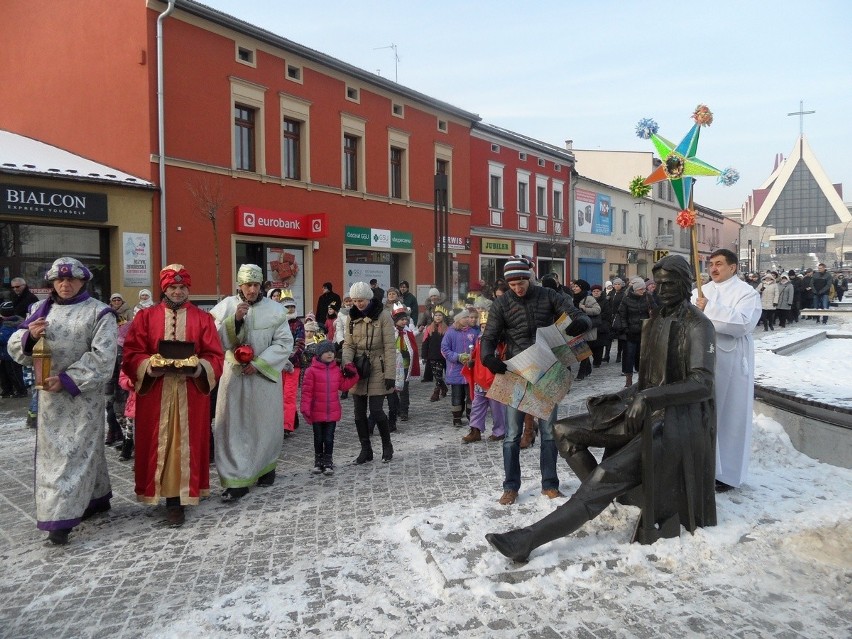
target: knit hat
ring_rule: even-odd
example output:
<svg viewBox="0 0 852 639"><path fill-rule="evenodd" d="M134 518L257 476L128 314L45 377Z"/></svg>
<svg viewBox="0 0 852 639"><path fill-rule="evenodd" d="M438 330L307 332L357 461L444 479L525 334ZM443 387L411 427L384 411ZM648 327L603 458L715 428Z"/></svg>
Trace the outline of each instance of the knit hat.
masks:
<svg viewBox="0 0 852 639"><path fill-rule="evenodd" d="M371 286L365 282L355 282L350 286L349 296L354 300L358 299L363 300L371 300L374 296Z"/></svg>
<svg viewBox="0 0 852 639"><path fill-rule="evenodd" d="M237 284L262 283L263 281L263 274L261 269L259 266L252 264L244 264L240 266L237 275Z"/></svg>
<svg viewBox="0 0 852 639"><path fill-rule="evenodd" d="M315 351L317 358L323 354L327 352L333 352L336 350L335 343L331 341L327 340L323 340L316 345Z"/></svg>
<svg viewBox="0 0 852 639"><path fill-rule="evenodd" d="M604 288L608 289L612 287L612 282L608 280L608 281L605 282L604 287Z"/></svg>
<svg viewBox="0 0 852 639"><path fill-rule="evenodd" d="M617 284L623 286L624 283L622 279L617 277L616 277L611 282L613 286Z"/></svg>
<svg viewBox="0 0 852 639"><path fill-rule="evenodd" d="M14 306L13 302L7 301L0 304L0 316L6 318L11 317L15 315Z"/></svg>
<svg viewBox="0 0 852 639"><path fill-rule="evenodd" d="M523 279L532 279L532 265L528 259L520 255L514 255L506 263L504 267L504 278L506 282L517 281Z"/></svg>
<svg viewBox="0 0 852 639"><path fill-rule="evenodd" d="M429 297L436 296L440 297L440 293L439 289L433 287L429 289L428 294Z"/></svg>
<svg viewBox="0 0 852 639"><path fill-rule="evenodd" d="M45 279L51 281L61 278L75 278L87 281L91 279L92 275L89 269L82 264L79 260L69 257L60 257L54 261L51 267L46 274Z"/></svg>
<svg viewBox="0 0 852 639"><path fill-rule="evenodd" d="M574 284L576 284L582 291L586 291L590 290L590 285L586 280L580 279L576 279L578 280L574 280Z"/></svg>
<svg viewBox="0 0 852 639"><path fill-rule="evenodd" d="M638 276L637 276L630 279L629 285L634 291L641 290L646 288L645 280Z"/></svg>
<svg viewBox="0 0 852 639"><path fill-rule="evenodd" d="M602 286L599 284L596 284L592 285L590 290L592 291L597 290L603 290Z"/></svg>
<svg viewBox="0 0 852 639"><path fill-rule="evenodd" d="M123 301L125 301L123 297L120 293L116 292L110 295L109 301L111 301L114 299L119 299Z"/></svg>
<svg viewBox="0 0 852 639"><path fill-rule="evenodd" d="M559 287L556 278L549 274L544 276L541 280L541 286L547 288L558 291Z"/></svg>

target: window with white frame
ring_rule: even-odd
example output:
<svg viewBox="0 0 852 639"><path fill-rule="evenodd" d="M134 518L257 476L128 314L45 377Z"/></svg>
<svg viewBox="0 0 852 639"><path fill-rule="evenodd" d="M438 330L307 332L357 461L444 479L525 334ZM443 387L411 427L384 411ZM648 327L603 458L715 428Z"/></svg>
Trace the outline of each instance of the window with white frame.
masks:
<svg viewBox="0 0 852 639"><path fill-rule="evenodd" d="M536 176L536 212L537 216L546 218L549 215L548 210L548 203L547 192L548 180L546 176Z"/></svg>
<svg viewBox="0 0 852 639"><path fill-rule="evenodd" d="M408 167L409 143L409 133L393 129L389 129L388 135L389 145L389 159L390 163L389 172L389 197L400 199L409 199L409 171Z"/></svg>
<svg viewBox="0 0 852 639"><path fill-rule="evenodd" d="M530 209L529 202L530 193L529 195L530 172L519 170L517 172L517 210L519 214L529 214Z"/></svg>
<svg viewBox="0 0 852 639"><path fill-rule="evenodd" d="M231 110L233 115L231 140L232 146L232 168L236 170L266 174L265 160L264 99L266 88L247 81L231 77Z"/></svg>
<svg viewBox="0 0 852 639"><path fill-rule="evenodd" d="M496 162L489 162L489 205L491 209L497 209L502 210L504 206L503 179L504 165Z"/></svg>
<svg viewBox="0 0 852 639"><path fill-rule="evenodd" d="M342 168L341 183L344 190L365 191L366 185L365 140L365 128L366 120L350 114L343 114L341 118L342 153Z"/></svg>
<svg viewBox="0 0 852 639"><path fill-rule="evenodd" d="M641 239L646 237L645 218L644 214L638 214L638 235Z"/></svg>
<svg viewBox="0 0 852 639"><path fill-rule="evenodd" d="M628 235L629 215L629 211L622 208L622 229L621 231L623 235Z"/></svg>
<svg viewBox="0 0 852 639"><path fill-rule="evenodd" d="M279 94L281 116L282 160L282 174L284 178L306 182L310 182L310 102L290 95Z"/></svg>
<svg viewBox="0 0 852 639"><path fill-rule="evenodd" d="M560 181L554 180L553 183L553 220L563 220L563 203L564 183Z"/></svg>

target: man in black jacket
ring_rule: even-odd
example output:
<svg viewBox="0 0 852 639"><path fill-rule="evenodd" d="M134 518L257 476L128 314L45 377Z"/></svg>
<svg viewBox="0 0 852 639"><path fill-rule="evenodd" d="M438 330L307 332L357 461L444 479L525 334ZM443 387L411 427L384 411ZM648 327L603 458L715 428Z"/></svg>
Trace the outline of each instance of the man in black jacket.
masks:
<svg viewBox="0 0 852 639"><path fill-rule="evenodd" d="M532 345L535 341L537 328L552 325L565 312L573 320L566 330L567 335L576 336L585 333L591 326L591 320L573 305L568 297L532 283L532 264L524 256L512 256L504 266L504 276L510 290L496 299L492 305L481 343L481 361L493 374L504 374L507 369L506 364L495 355L498 343L504 342L506 346L505 358L509 359ZM514 504L521 484L519 445L525 414L508 405L507 410L507 431L503 442L504 480L500 505ZM555 406L548 420L539 419L539 431L541 435L540 467L542 478L542 494L552 499L561 496L556 468L557 449L553 436L553 423L557 417Z"/></svg>
<svg viewBox="0 0 852 639"><path fill-rule="evenodd" d="M317 322L322 326L326 320L329 306L332 302L336 302L335 308L338 309L341 307L341 299L339 295L333 291L333 286L331 282L326 282L322 284L323 292L318 298L315 316Z"/></svg>
<svg viewBox="0 0 852 639"><path fill-rule="evenodd" d="M13 304L14 315L23 318L27 318L29 309L35 302L39 301L37 296L30 290L25 280L20 277L16 277L11 280L12 295L11 300Z"/></svg>
<svg viewBox="0 0 852 639"><path fill-rule="evenodd" d="M829 297L830 291L833 281L831 274L827 271L825 263L819 263L816 271L812 277L812 284L814 300L814 308L823 309L829 309ZM827 316L822 316L822 325L827 323ZM816 317L817 324L820 317Z"/></svg>

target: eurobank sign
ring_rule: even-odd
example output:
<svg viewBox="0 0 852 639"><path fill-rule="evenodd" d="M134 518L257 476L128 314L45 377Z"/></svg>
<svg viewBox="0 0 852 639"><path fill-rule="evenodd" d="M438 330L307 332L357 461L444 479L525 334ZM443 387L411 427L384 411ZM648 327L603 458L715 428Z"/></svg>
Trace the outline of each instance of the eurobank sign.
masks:
<svg viewBox="0 0 852 639"><path fill-rule="evenodd" d="M354 245L366 246L374 248L386 248L410 250L413 248L413 237L411 233L382 229L369 228L365 227L345 226L345 244Z"/></svg>
<svg viewBox="0 0 852 639"><path fill-rule="evenodd" d="M328 237L327 218L325 213L300 214L262 209L239 205L235 207L235 231L239 233L301 239L316 239Z"/></svg>

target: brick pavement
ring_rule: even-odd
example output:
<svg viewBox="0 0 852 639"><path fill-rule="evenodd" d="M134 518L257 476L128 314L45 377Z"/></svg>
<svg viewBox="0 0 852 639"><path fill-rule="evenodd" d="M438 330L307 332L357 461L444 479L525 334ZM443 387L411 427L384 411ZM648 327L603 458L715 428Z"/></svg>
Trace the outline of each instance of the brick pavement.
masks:
<svg viewBox="0 0 852 639"><path fill-rule="evenodd" d="M285 441L275 486L254 490L238 504L221 504L215 468L211 474L211 498L188 512L187 524L178 530L162 526L163 509L140 506L133 496L132 468L108 451L114 493L113 510L78 526L68 547L49 547L35 527L32 497L32 432L24 427L25 402L8 400L0 404L0 531L3 541L0 581L0 637L89 637L118 639L143 636L370 636L653 637L660 636L817 637L850 635L852 618L846 608L820 603L839 588L849 592L849 573L791 559L770 534L735 545L735 571L755 574L755 588L726 592L724 576L694 585L700 564L641 574L622 563L617 551L576 563L570 557L550 570L551 575L565 573L564 588L535 588L548 572L500 567L488 577L492 594L468 591L482 582L458 574L459 566L489 552L477 530L463 555L456 558L429 538L428 520L416 516L470 500L490 511L497 522L508 515L492 503L500 494L502 463L500 442L460 443L466 429L452 428L448 400L430 404L431 384L413 382L411 418L394 437L395 457L391 464L348 465L358 451L349 401L336 434L335 477L312 476L312 435L304 428ZM595 570L598 583L635 582L636 590L657 589L661 608L636 610L629 601L585 597L583 587L571 588L574 570ZM591 378L577 383L560 407L560 416L578 411L587 395L615 391L624 383L615 363L596 369ZM521 452L524 484L535 487L537 479L537 450ZM410 572L410 590L393 592L385 573ZM615 530L623 511L601 518ZM573 487L568 469L560 465L563 486ZM378 601L368 597L377 585L388 592ZM801 622L803 614L819 621L815 626ZM631 551L653 556L652 550L631 547ZM775 579L776 587L765 590L766 578Z"/></svg>

